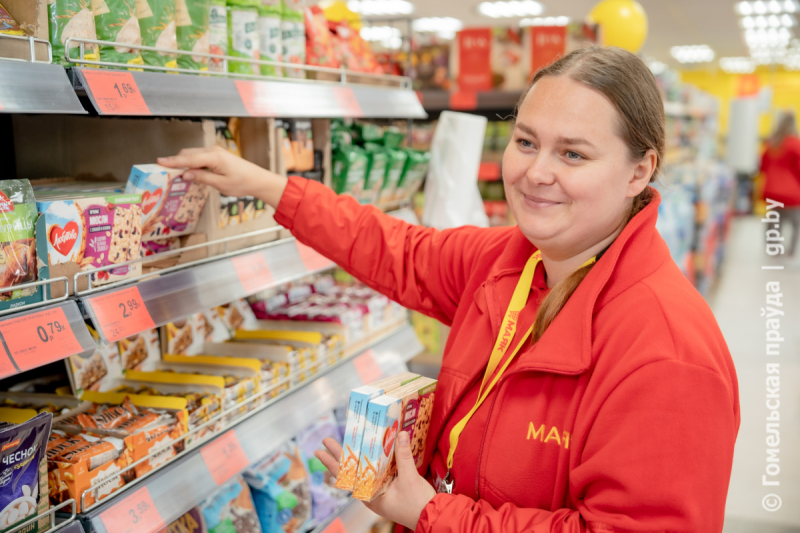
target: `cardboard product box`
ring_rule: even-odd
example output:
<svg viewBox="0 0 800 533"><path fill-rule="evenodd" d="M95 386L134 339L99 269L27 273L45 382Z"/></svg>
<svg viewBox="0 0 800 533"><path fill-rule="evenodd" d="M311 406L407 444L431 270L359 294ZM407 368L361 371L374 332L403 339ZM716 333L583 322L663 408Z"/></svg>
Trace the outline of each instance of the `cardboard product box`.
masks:
<svg viewBox="0 0 800 533"><path fill-rule="evenodd" d="M24 32L26 36L32 36L38 39L48 40L48 0L3 0L2 5ZM30 60L31 56L29 42L15 39L8 39L0 37L0 58L4 58ZM43 43L34 43L35 61L48 62L47 44Z"/></svg>
<svg viewBox="0 0 800 533"><path fill-rule="evenodd" d="M224 342L231 337L230 332L215 308L207 311L191 315L185 319L170 323L161 327L162 337L162 349L165 354L198 355L203 353L202 349L205 342Z"/></svg>
<svg viewBox="0 0 800 533"><path fill-rule="evenodd" d="M40 238L37 244L39 259L39 272L42 279L64 276L68 277L70 294L74 292L74 276L78 272L125 262L140 258L143 219L140 194L134 194L99 196L92 192L77 193L71 200L61 196L45 196L36 202L39 218L35 227ZM141 263L134 263L109 270L93 273L91 277L93 285L109 283L141 275ZM63 285L53 284L49 289L53 298L63 295ZM81 279L78 290L84 290L88 284L85 279Z"/></svg>
<svg viewBox="0 0 800 533"><path fill-rule="evenodd" d="M307 353L308 371L300 375L301 381L309 378L323 368L333 364L340 359L344 344L344 338L338 334L324 335L318 331L254 330L238 330L234 333L233 340L241 342L255 342L260 343L264 342L274 344L290 346L298 351Z"/></svg>
<svg viewBox="0 0 800 533"><path fill-rule="evenodd" d="M230 342L221 343L205 343L203 353L210 356L243 358L259 360L261 365L261 376L263 387L273 389L267 396L274 397L298 383L298 377L308 365L308 360L305 350L297 350L289 346L274 344L259 344L236 342Z"/></svg>
<svg viewBox="0 0 800 533"><path fill-rule="evenodd" d="M102 342L94 329L88 328L98 346L90 354L79 354L68 357L65 361L73 394L78 398L86 391L104 392L111 389L115 380L121 378L123 374L123 370L118 342L108 343Z"/></svg>
<svg viewBox="0 0 800 533"><path fill-rule="evenodd" d="M370 401L368 407L359 463L353 495L357 500L370 501L384 492L396 475L396 464L394 454L395 441L399 431L405 431L409 433L412 452L417 467L421 466L437 381L426 377L422 377Z"/></svg>
<svg viewBox="0 0 800 533"><path fill-rule="evenodd" d="M156 367L161 356L161 348L157 329L149 329L125 339L121 339L118 343L120 355L120 364L124 371L131 370L152 370Z"/></svg>
<svg viewBox="0 0 800 533"><path fill-rule="evenodd" d="M385 393L395 390L419 378L417 374L408 372L389 377L352 390L350 396L347 413L345 430L343 436L343 450L339 465L339 472L335 486L340 489L352 491L355 485L360 459L362 443L365 432L369 402Z"/></svg>

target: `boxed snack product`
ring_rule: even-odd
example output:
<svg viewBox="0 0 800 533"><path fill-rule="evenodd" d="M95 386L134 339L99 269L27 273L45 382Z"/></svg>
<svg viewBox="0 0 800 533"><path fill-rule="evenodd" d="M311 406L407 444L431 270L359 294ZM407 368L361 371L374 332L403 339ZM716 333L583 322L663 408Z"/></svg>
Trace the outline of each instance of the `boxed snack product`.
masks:
<svg viewBox="0 0 800 533"><path fill-rule="evenodd" d="M227 304L217 307L217 310L225 325L227 326L231 333L237 330L252 330L258 328L257 319L249 304L243 299L239 299Z"/></svg>
<svg viewBox="0 0 800 533"><path fill-rule="evenodd" d="M12 308L41 300L41 287L36 287L7 291L9 287L37 280L37 262L35 230L37 215L33 191L28 180L2 180L0 187L0 292L0 304L0 310Z"/></svg>
<svg viewBox="0 0 800 533"><path fill-rule="evenodd" d="M20 27L14 19L0 3L0 34L23 36L25 33Z"/></svg>
<svg viewBox="0 0 800 533"><path fill-rule="evenodd" d="M312 500L308 477L304 464L305 462L302 451L294 441L289 441L261 461L245 470L244 477L252 490L254 504L262 530L266 532L300 533L305 530L311 517Z"/></svg>
<svg viewBox="0 0 800 533"><path fill-rule="evenodd" d="M266 346L233 342L224 343L206 343L203 348L203 354L221 357L233 357L259 360L261 366L260 373L262 390L267 391L264 396L272 398L287 390L298 381L296 376L307 364L305 356L288 346L272 345ZM294 376L290 380L290 375Z"/></svg>
<svg viewBox="0 0 800 533"><path fill-rule="evenodd" d="M227 55L228 49L228 29L226 4L225 0L210 0L209 10L208 25L209 54L222 56ZM223 59L211 58L208 63L208 70L211 72L223 72L225 64Z"/></svg>
<svg viewBox="0 0 800 533"><path fill-rule="evenodd" d="M142 38L142 44L153 47L170 50L178 50L175 15L175 0L137 0L137 12ZM142 56L146 64L150 65L175 68L177 64L176 54L171 54L167 52L142 51Z"/></svg>
<svg viewBox="0 0 800 533"><path fill-rule="evenodd" d="M73 355L66 359L66 364L73 392L78 398L85 390L100 391L106 391L110 389L114 380L122 376L122 363L120 357L119 346L117 342L111 343L106 343L100 340L99 336L94 329L88 328L97 343L97 348L90 353Z"/></svg>
<svg viewBox="0 0 800 533"><path fill-rule="evenodd" d="M412 453L418 468L422 461L437 381L426 377L421 377L406 385L389 392L369 402L365 428L353 495L357 499L368 501L383 493L396 475L396 464L394 454L395 440L399 431L405 431L409 434Z"/></svg>
<svg viewBox="0 0 800 533"><path fill-rule="evenodd" d="M126 194L138 194L142 195L143 241L160 239L193 233L209 194L209 188L199 183L182 179L183 169L171 169L154 164L133 166L126 188Z"/></svg>
<svg viewBox="0 0 800 533"><path fill-rule="evenodd" d="M312 519L309 527L314 528L323 522L348 501L348 493L335 487L336 479L313 453L322 446L323 439L330 437L341 443L342 439L333 412L328 412L322 416L309 427L299 433L296 438L297 443L306 460L306 466L309 476L312 507Z"/></svg>
<svg viewBox="0 0 800 533"><path fill-rule="evenodd" d="M77 272L126 262L140 257L142 233L142 218L141 195L133 194L102 196L92 192L75 193L74 199L59 199L58 193L43 195L36 203L40 216L36 224L38 234L44 236L37 245L40 258L39 271L42 278L66 276L73 293L72 278ZM102 284L141 275L141 263L136 263L94 273L91 277L93 284ZM55 285L51 289L53 297L63 290L62 285Z"/></svg>
<svg viewBox="0 0 800 533"><path fill-rule="evenodd" d="M0 422L4 423L0 429L0 500L0 531L7 531L20 523L45 512L49 509L46 454L53 416L51 413L37 413L33 410L1 408L0 413ZM34 522L26 531L41 532L49 529L50 521L48 517Z"/></svg>
<svg viewBox="0 0 800 533"><path fill-rule="evenodd" d="M295 331L237 330L233 337L235 341L289 346L301 353L306 365L307 371L301 373L298 377L299 381L305 380L318 372L320 368L336 362L340 357L341 349L343 345L343 339L337 335L325 336L318 332L304 331Z"/></svg>
<svg viewBox="0 0 800 533"><path fill-rule="evenodd" d="M282 43L281 34L281 15L282 9L280 0L264 0L258 8L259 18L259 31L260 59L268 61L281 62ZM261 65L261 74L267 76L283 76L283 71L282 67L271 65Z"/></svg>
<svg viewBox="0 0 800 533"><path fill-rule="evenodd" d="M69 50L66 49L66 41L69 37L93 40L98 40L94 19L91 0L55 0L47 4L49 24L49 39L52 47L53 61L63 65L72 65L64 58L69 57L75 59L80 59L80 43L71 42ZM88 60L98 60L97 45L86 42L84 58Z"/></svg>
<svg viewBox="0 0 800 533"><path fill-rule="evenodd" d="M179 237L171 237L162 239L146 241L142 243L142 247L145 257L165 252L176 250L180 248L181 244Z"/></svg>
<svg viewBox="0 0 800 533"><path fill-rule="evenodd" d="M162 327L164 353L174 354L195 355L201 354L205 342L224 342L230 338L230 332L227 326L216 309L190 315L186 319L167 324Z"/></svg>
<svg viewBox="0 0 800 533"><path fill-rule="evenodd" d="M241 476L236 476L233 480L222 487L198 506L202 514L207 530L216 533L262 533L250 489Z"/></svg>
<svg viewBox="0 0 800 533"><path fill-rule="evenodd" d="M336 488L353 491L359 466L361 450L367 422L367 415L369 402L385 393L393 391L421 377L417 374L407 372L397 375L382 379L355 389L351 391L347 412L345 430L343 436L343 451L340 459L338 476L335 484Z"/></svg>
<svg viewBox="0 0 800 533"><path fill-rule="evenodd" d="M157 329L149 329L130 337L118 341L121 367L125 370L152 370L157 366L161 355L160 343Z"/></svg>
<svg viewBox="0 0 800 533"><path fill-rule="evenodd" d="M209 54L209 16L210 0L176 0L175 5L175 18L178 49L191 52ZM208 70L208 57L182 54L178 56L177 63L179 68L203 71Z"/></svg>
<svg viewBox="0 0 800 533"><path fill-rule="evenodd" d="M230 56L259 60L258 7L260 2L256 0L227 0L228 12L228 48ZM228 61L228 68L229 72L244 74L260 74L260 68L258 64L238 61Z"/></svg>
<svg viewBox="0 0 800 533"><path fill-rule="evenodd" d="M136 0L105 0L104 5L98 5L96 10L93 5L95 27L98 40L115 42L117 46L101 45L99 49L100 60L117 63L122 63L134 65L143 63L139 50L124 45L142 45L142 37L139 22L136 13Z"/></svg>

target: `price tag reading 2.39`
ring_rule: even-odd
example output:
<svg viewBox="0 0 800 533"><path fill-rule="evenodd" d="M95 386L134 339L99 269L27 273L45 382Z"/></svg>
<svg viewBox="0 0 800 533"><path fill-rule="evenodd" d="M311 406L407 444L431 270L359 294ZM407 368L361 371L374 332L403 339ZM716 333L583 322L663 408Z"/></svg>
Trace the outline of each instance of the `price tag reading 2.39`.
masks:
<svg viewBox="0 0 800 533"><path fill-rule="evenodd" d="M63 309L59 306L0 322L0 333L8 349L9 355L21 371L30 369L80 353L83 349L72 330Z"/></svg>
<svg viewBox="0 0 800 533"><path fill-rule="evenodd" d="M122 533L154 532L162 530L165 526L163 519L155 506L146 486L125 498L100 515L107 532Z"/></svg>
<svg viewBox="0 0 800 533"><path fill-rule="evenodd" d="M129 288L95 297L87 300L95 316L97 326L102 332L108 342L113 342L130 336L145 330L154 328L155 324L144 303L138 287L134 286Z"/></svg>
<svg viewBox="0 0 800 533"><path fill-rule="evenodd" d="M139 90L132 72L127 72L103 70L83 69L82 71L92 96L101 114L124 115L152 115Z"/></svg>

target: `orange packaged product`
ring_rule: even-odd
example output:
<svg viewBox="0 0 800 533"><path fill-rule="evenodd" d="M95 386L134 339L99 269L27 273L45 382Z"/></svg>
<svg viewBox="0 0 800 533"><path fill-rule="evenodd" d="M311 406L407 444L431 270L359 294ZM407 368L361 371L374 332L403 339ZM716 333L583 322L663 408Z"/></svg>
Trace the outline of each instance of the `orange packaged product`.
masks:
<svg viewBox="0 0 800 533"><path fill-rule="evenodd" d="M135 406L127 398L122 405L110 407L103 409L98 409L96 413L92 414L87 414L83 413L76 415L80 426L86 429L113 429L126 422L139 414Z"/></svg>

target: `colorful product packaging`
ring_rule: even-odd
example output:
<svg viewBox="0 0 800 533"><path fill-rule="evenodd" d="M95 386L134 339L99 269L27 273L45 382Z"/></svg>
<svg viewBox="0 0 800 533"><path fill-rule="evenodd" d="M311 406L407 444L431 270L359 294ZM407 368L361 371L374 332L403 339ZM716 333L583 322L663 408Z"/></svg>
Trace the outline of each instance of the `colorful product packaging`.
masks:
<svg viewBox="0 0 800 533"><path fill-rule="evenodd" d="M411 449L417 468L421 465L426 441L437 381L426 377L421 377L408 384L369 401L368 409L357 475L353 495L357 500L370 501L384 492L396 475L396 465L394 453L395 442L399 431L405 431L409 434Z"/></svg>
<svg viewBox="0 0 800 533"><path fill-rule="evenodd" d="M281 21L282 7L281 0L266 0L258 6L259 22L259 35L260 59L268 61L282 62L282 50ZM283 76L283 68L278 66L268 65L261 65L261 74L267 76Z"/></svg>
<svg viewBox="0 0 800 533"><path fill-rule="evenodd" d="M142 37L142 45L169 50L177 50L178 46L175 16L176 0L137 0L137 11ZM177 55L166 52L142 51L142 58L146 64L155 66L177 68Z"/></svg>
<svg viewBox="0 0 800 533"><path fill-rule="evenodd" d="M282 54L283 62L304 65L306 64L306 44L304 18L303 12L298 0L282 0L281 36L282 42ZM297 68L284 68L284 73L285 77L294 78L306 78L305 70Z"/></svg>
<svg viewBox="0 0 800 533"><path fill-rule="evenodd" d="M167 324L162 328L165 343L164 352L169 354L198 355L203 353L203 347L206 342L224 342L232 337L229 331L216 309L206 311L194 314L182 320Z"/></svg>
<svg viewBox="0 0 800 533"><path fill-rule="evenodd" d="M209 54L224 56L228 54L228 32L227 9L225 0L210 0L208 22ZM208 72L225 72L225 64L223 59L211 58L208 63Z"/></svg>
<svg viewBox="0 0 800 533"><path fill-rule="evenodd" d="M38 218L33 190L28 180L2 180L0 184L0 253L0 291L7 290L0 293L0 310L8 309L41 300L41 287L35 287L8 291L7 288L37 280L37 251L35 227ZM48 278L44 274L43 279Z"/></svg>
<svg viewBox="0 0 800 533"><path fill-rule="evenodd" d="M355 486L362 448L362 444L367 424L368 407L370 402L385 393L393 391L420 378L418 374L407 372L398 375L385 378L352 390L350 396L347 413L345 431L343 437L343 450L339 465L339 473L335 484L336 488L352 491Z"/></svg>
<svg viewBox="0 0 800 533"><path fill-rule="evenodd" d="M233 336L234 341L289 346L300 354L306 370L298 375L298 380L302 381L309 378L318 372L320 368L334 363L339 357L333 353L335 349L339 348L343 344L340 337L330 337L326 338L318 332L294 331L237 330ZM329 360L328 356L329 350L331 353Z"/></svg>
<svg viewBox="0 0 800 533"><path fill-rule="evenodd" d="M230 357L250 359L257 359L260 363L261 390L265 391L264 398L273 398L284 392L289 390L290 386L297 382L296 378L290 379L290 375L296 374L306 366L306 361L300 353L288 346L274 345L257 345L233 342L223 343L206 343L203 349L204 354L219 357Z"/></svg>
<svg viewBox="0 0 800 533"><path fill-rule="evenodd" d="M47 479L47 448L53 417L52 413L37 413L32 410L1 408L0 413L0 422L7 423L0 428L0 495L0 531L7 531L21 523L47 511L49 507L49 487ZM49 530L50 518L44 518L36 521L24 530L28 532L43 532Z"/></svg>
<svg viewBox="0 0 800 533"><path fill-rule="evenodd" d="M260 3L256 0L227 0L228 26L228 54L232 56L258 60L260 47L258 29L259 17L258 8ZM248 63L237 61L229 61L228 66L228 71L234 73L259 75L261 71L260 66L255 63Z"/></svg>
<svg viewBox="0 0 800 533"><path fill-rule="evenodd" d="M99 51L100 60L109 62L136 65L141 65L143 61L139 50L125 45L142 45L142 39L139 22L136 13L136 0L106 0L93 6L95 27L98 40L117 42L117 46L101 45Z"/></svg>
<svg viewBox="0 0 800 533"><path fill-rule="evenodd" d="M41 260L40 271L44 278L67 276L70 282L70 292L72 292L72 278L77 272L131 261L140 257L142 234L142 196L136 193L121 195L98 196L96 192L84 192L82 197L78 196L73 199L50 199L46 196L36 203L37 209L41 215L37 223L37 232L46 238L40 240L38 246ZM135 263L91 274L92 284L102 284L141 275L141 263Z"/></svg>
<svg viewBox="0 0 800 533"><path fill-rule="evenodd" d="M364 147L367 157L367 165L365 173L366 177L363 193L359 201L363 204L372 203L376 202L380 193L386 173L386 168L388 159L388 155L382 146L376 143L367 142Z"/></svg>
<svg viewBox="0 0 800 533"><path fill-rule="evenodd" d="M201 511L208 533L262 533L256 509L248 486L241 476L236 476L233 480L222 487L198 506Z"/></svg>
<svg viewBox="0 0 800 533"><path fill-rule="evenodd" d="M166 533L209 533L204 523L202 516L202 512L199 507L193 507L193 508L168 525L166 529Z"/></svg>
<svg viewBox="0 0 800 533"><path fill-rule="evenodd" d="M404 169L407 158L407 154L402 151L389 148L385 148L388 156L386 173L378 199L378 203L391 202L395 197L396 190Z"/></svg>
<svg viewBox="0 0 800 533"><path fill-rule="evenodd" d="M93 328L88 328L97 344L96 349L89 353L79 354L71 356L65 360L71 385L75 396L80 397L83 392L88 390L95 391L106 391L112 388L114 380L122 376L122 363L120 357L118 342L108 343L101 341L98 334Z"/></svg>
<svg viewBox="0 0 800 533"><path fill-rule="evenodd" d="M232 335L235 330L253 330L258 328L258 322L252 309L245 299L239 299L227 304L225 304L216 308L223 322L229 330Z"/></svg>
<svg viewBox="0 0 800 533"><path fill-rule="evenodd" d="M333 187L336 192L340 194L349 194L360 199L364 193L364 188L366 181L366 173L368 162L367 153L361 147L344 145L339 147L332 155L333 165Z"/></svg>
<svg viewBox="0 0 800 533"><path fill-rule="evenodd" d="M72 41L67 51L66 42L69 37L93 40L98 40L92 8L92 0L55 0L47 3L49 27L49 38L52 48L53 62L64 65L71 65L65 58L80 59L80 44ZM98 48L96 44L84 44L84 59L96 61L98 57Z"/></svg>
<svg viewBox="0 0 800 533"><path fill-rule="evenodd" d="M0 34L14 35L19 36L24 36L25 33L6 9L0 3Z"/></svg>
<svg viewBox="0 0 800 533"><path fill-rule="evenodd" d="M395 198L400 199L407 198L414 194L419 188L427 174L431 156L430 152L423 152L412 149L403 149L407 156L403 171L397 186L395 193Z"/></svg>
<svg viewBox="0 0 800 533"><path fill-rule="evenodd" d="M157 329L149 329L125 339L118 341L121 367L125 370L153 370L157 365L161 355L159 336Z"/></svg>
<svg viewBox="0 0 800 533"><path fill-rule="evenodd" d="M314 65L332 68L338 68L340 64L334 51L333 38L329 29L324 13L320 7L315 5L315 6L303 8L305 30L306 34L306 58L309 65Z"/></svg>
<svg viewBox="0 0 800 533"><path fill-rule="evenodd" d="M206 54L210 54L209 27L210 0L175 0L176 11L175 15L177 43L180 50ZM180 54L177 59L177 64L179 68L203 71L208 71L208 57Z"/></svg>
<svg viewBox="0 0 800 533"><path fill-rule="evenodd" d="M125 189L126 194L140 194L142 199L143 232L142 241L149 241L193 233L208 198L210 192L207 186L194 181L186 181L181 177L185 169L171 169L153 164L147 165L134 165Z"/></svg>

